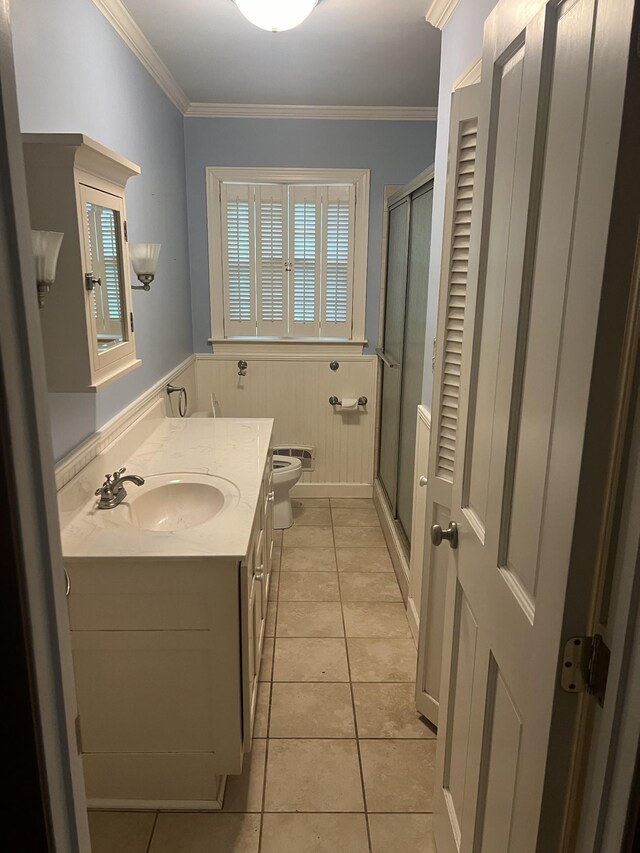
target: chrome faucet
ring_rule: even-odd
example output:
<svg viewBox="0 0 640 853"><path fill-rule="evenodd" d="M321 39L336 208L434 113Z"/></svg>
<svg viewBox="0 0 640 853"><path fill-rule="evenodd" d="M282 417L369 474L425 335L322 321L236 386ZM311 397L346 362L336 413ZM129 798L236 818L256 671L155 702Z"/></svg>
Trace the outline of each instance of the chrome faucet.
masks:
<svg viewBox="0 0 640 853"><path fill-rule="evenodd" d="M142 477L135 475L122 476L126 470L124 467L113 473L105 475L105 481L102 486L96 490L95 495L100 497L98 504L98 509L104 510L116 508L125 498L127 494L123 484L126 482L131 482L138 486L142 486L145 481Z"/></svg>

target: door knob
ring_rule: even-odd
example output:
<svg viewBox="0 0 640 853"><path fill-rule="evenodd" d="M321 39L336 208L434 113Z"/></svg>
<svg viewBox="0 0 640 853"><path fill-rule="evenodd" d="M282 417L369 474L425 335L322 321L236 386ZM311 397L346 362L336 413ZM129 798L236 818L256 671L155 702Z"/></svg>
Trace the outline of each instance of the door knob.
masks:
<svg viewBox="0 0 640 853"><path fill-rule="evenodd" d="M443 530L440 524L434 524L431 529L431 541L435 546L439 546L443 540L449 541L450 547L455 550L458 546L458 526L456 522L452 521L449 525L449 527Z"/></svg>
<svg viewBox="0 0 640 853"><path fill-rule="evenodd" d="M422 475L419 478L418 483L420 487L424 487L426 486L428 481L426 476Z"/></svg>

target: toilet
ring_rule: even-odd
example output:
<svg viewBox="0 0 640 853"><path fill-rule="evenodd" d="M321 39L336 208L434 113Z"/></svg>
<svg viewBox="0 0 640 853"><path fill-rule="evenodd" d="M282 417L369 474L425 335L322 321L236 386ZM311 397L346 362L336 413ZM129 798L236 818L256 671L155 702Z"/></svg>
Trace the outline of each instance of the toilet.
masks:
<svg viewBox="0 0 640 853"><path fill-rule="evenodd" d="M274 494L273 517L273 529L283 529L293 526L293 515L290 494L291 489L300 479L302 472L302 465L300 459L292 457L273 454L273 488ZM213 411L199 411L192 414L192 418L205 418L214 417Z"/></svg>
<svg viewBox="0 0 640 853"><path fill-rule="evenodd" d="M300 479L302 472L302 465L300 459L287 456L273 455L273 489L274 493L273 524L274 529L280 529L289 528L293 523L293 516L290 495L290 490Z"/></svg>

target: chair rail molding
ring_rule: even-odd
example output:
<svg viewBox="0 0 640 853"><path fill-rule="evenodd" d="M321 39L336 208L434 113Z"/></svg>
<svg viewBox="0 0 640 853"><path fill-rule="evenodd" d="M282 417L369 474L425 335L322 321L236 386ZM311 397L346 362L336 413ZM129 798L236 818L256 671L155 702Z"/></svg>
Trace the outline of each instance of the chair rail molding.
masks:
<svg viewBox="0 0 640 853"><path fill-rule="evenodd" d="M459 0L433 0L426 14L425 19L428 23L441 30L444 26L455 9L458 4Z"/></svg>

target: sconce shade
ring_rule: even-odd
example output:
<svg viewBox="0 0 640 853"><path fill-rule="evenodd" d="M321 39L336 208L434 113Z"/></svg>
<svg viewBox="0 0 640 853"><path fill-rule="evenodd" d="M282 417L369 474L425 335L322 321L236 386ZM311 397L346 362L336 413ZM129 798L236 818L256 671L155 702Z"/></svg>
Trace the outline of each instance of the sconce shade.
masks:
<svg viewBox="0 0 640 853"><path fill-rule="evenodd" d="M129 253L131 260L133 269L136 275L154 276L156 271L161 245L156 243L135 243L129 245Z"/></svg>
<svg viewBox="0 0 640 853"><path fill-rule="evenodd" d="M243 15L254 25L267 31L278 32L291 29L298 26L306 19L317 4L318 0L234 0Z"/></svg>
<svg viewBox="0 0 640 853"><path fill-rule="evenodd" d="M59 253L64 234L60 232L32 230L32 243L36 272L36 281L40 284L46 284L50 286L54 281Z"/></svg>

